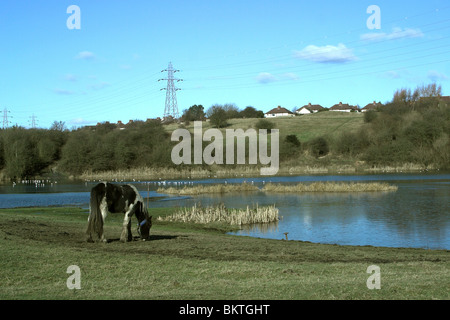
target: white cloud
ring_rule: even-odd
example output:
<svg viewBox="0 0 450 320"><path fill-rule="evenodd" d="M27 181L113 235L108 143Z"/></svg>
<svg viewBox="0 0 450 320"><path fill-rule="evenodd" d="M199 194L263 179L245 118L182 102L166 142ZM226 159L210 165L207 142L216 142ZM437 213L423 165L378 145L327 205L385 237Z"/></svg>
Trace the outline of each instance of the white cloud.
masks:
<svg viewBox="0 0 450 320"><path fill-rule="evenodd" d="M309 45L300 51L295 51L295 57L300 59L307 60L319 63L343 63L356 60L357 58L353 53L351 49L347 48L344 44L341 43L336 46L328 45L319 47L314 45Z"/></svg>
<svg viewBox="0 0 450 320"><path fill-rule="evenodd" d="M430 70L428 73L427 77L434 82L439 81L447 80L450 78L443 73L439 72L435 70Z"/></svg>
<svg viewBox="0 0 450 320"><path fill-rule="evenodd" d="M256 78L256 79L259 83L263 83L264 84L272 82L277 81L277 79L273 74L265 72L260 72Z"/></svg>
<svg viewBox="0 0 450 320"><path fill-rule="evenodd" d="M83 51L77 54L76 59L89 60L94 60L96 58L95 54L89 51Z"/></svg>
<svg viewBox="0 0 450 320"><path fill-rule="evenodd" d="M394 28L393 28L391 33L370 33L362 34L360 37L361 40L372 41L376 41L393 40L409 38L415 38L424 37L424 35L420 29L415 29L407 28L403 29L398 27Z"/></svg>

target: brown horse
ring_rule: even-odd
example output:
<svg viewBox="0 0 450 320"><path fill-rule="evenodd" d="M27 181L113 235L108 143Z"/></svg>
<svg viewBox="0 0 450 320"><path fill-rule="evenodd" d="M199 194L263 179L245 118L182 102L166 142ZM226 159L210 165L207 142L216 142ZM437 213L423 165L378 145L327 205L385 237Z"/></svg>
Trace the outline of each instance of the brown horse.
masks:
<svg viewBox="0 0 450 320"><path fill-rule="evenodd" d="M132 185L118 185L104 182L98 184L92 188L90 196L90 212L88 220L88 225L86 233L88 242L94 242L92 236L97 235L100 241L106 242L103 231L103 226L108 213L124 213L123 230L120 238L121 242L132 241L131 226L131 218L134 213L138 221L137 230L142 240L148 240L152 224L151 220L152 216L148 216L148 212L142 197L137 189Z"/></svg>

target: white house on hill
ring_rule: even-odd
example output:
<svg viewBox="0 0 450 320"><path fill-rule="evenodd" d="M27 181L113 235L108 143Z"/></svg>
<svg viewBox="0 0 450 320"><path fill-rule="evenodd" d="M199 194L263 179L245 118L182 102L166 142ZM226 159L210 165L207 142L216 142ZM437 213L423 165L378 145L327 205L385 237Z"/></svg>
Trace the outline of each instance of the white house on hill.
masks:
<svg viewBox="0 0 450 320"><path fill-rule="evenodd" d="M296 111L297 114L309 114L318 112L320 110L325 109L321 106L316 104L317 105L312 105L310 102L309 104L304 106L297 110Z"/></svg>
<svg viewBox="0 0 450 320"><path fill-rule="evenodd" d="M281 117L290 117L295 116L292 112L280 106L278 106L278 107L271 110L264 114L266 118Z"/></svg>
<svg viewBox="0 0 450 320"><path fill-rule="evenodd" d="M358 111L358 109L356 106L352 106L348 104L344 104L341 102L338 103L340 104L336 104L332 106L329 110L332 111L345 112Z"/></svg>
<svg viewBox="0 0 450 320"><path fill-rule="evenodd" d="M376 103L376 101L372 101L374 102L372 103L367 104L364 108L361 109L361 112L366 112L372 110L376 110L381 106L382 106L381 102Z"/></svg>

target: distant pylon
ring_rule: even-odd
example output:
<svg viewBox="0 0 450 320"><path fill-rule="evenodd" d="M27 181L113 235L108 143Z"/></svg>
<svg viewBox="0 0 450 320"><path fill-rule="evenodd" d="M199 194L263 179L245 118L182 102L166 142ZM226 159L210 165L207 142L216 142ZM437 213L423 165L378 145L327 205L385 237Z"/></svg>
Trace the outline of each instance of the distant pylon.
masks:
<svg viewBox="0 0 450 320"><path fill-rule="evenodd" d="M6 109L8 108L6 108L5 107L3 111L0 111L1 112L3 113L3 129L9 128L7 127L9 126L8 113L11 112Z"/></svg>
<svg viewBox="0 0 450 320"><path fill-rule="evenodd" d="M179 114L177 102L176 91L181 90L181 89L175 87L174 82L179 82L184 80L180 79L174 78L174 73L181 70L174 70L171 62L169 62L168 68L161 71L162 72L168 72L168 76L169 77L157 80L160 81L167 80L167 87L160 90L166 90L166 95L164 115L164 120L171 116L175 119L179 118Z"/></svg>
<svg viewBox="0 0 450 320"><path fill-rule="evenodd" d="M30 117L31 119L31 128L34 129L36 128L36 118L37 118L34 114Z"/></svg>

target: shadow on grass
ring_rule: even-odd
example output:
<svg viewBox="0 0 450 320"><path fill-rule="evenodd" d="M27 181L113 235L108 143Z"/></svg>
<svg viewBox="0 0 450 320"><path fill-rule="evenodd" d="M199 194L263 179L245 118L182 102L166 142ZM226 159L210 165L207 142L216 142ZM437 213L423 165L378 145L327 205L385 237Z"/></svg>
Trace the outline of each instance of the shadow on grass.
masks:
<svg viewBox="0 0 450 320"><path fill-rule="evenodd" d="M147 241L165 240L169 240L178 238L178 236L162 235L150 235L150 239ZM115 238L111 239L107 239L107 243L116 242L120 242L120 238ZM141 241L141 238L138 236L133 236L133 241Z"/></svg>

